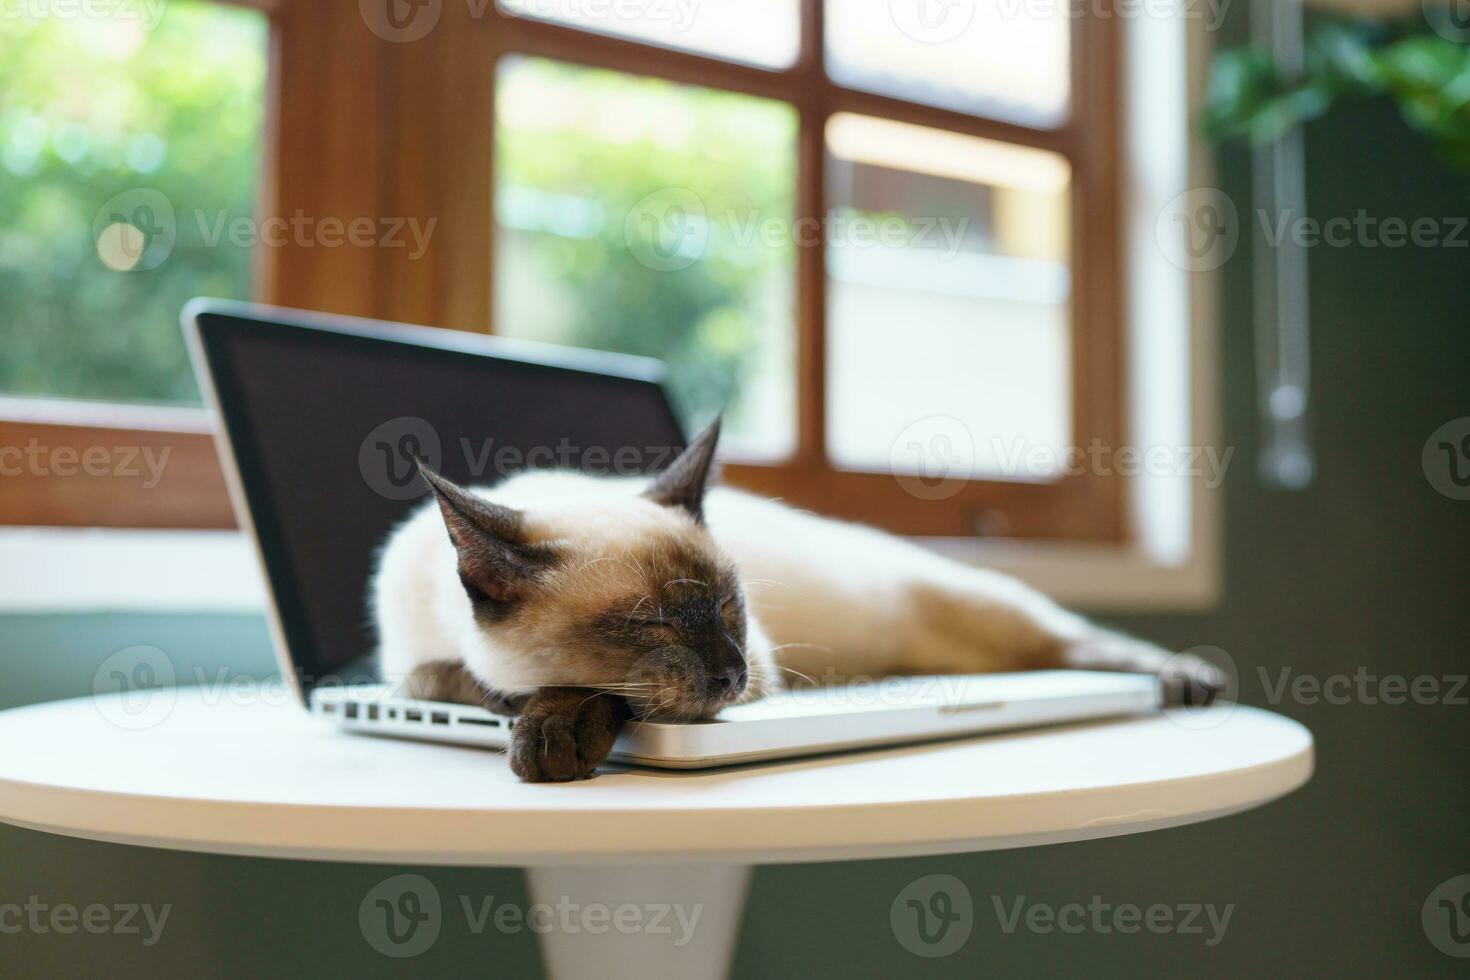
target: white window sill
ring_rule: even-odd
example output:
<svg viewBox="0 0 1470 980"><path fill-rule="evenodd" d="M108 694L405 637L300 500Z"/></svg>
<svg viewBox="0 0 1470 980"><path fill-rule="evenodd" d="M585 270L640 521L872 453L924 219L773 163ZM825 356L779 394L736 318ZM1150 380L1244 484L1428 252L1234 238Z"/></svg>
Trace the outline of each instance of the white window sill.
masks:
<svg viewBox="0 0 1470 980"><path fill-rule="evenodd" d="M107 529L11 528L0 530L0 613L136 611L191 612L256 612L264 609L265 586L251 546L239 533L224 531L163 531Z"/></svg>
<svg viewBox="0 0 1470 980"><path fill-rule="evenodd" d="M1182 562L1166 562L1151 556L1140 547L1059 542L941 539L924 542L932 549L963 562L999 571L1016 577L1068 607L1087 612L1199 612L1216 608L1221 598L1221 580L1217 560L1198 551Z"/></svg>

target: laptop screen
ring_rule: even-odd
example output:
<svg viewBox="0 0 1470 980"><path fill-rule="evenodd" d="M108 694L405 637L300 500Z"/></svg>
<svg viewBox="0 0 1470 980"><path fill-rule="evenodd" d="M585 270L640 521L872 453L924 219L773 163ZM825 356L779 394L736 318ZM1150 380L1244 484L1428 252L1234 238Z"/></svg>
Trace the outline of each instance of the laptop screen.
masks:
<svg viewBox="0 0 1470 980"><path fill-rule="evenodd" d="M282 633L304 694L324 678L360 677L374 648L367 592L377 553L390 529L428 499L412 459L417 456L462 485L488 485L522 469L556 467L625 475L648 472L666 465L684 441L659 382L660 366L642 359L542 347L480 335L302 315L256 311L245 305L208 303L193 308L203 362L207 365L262 553Z"/></svg>

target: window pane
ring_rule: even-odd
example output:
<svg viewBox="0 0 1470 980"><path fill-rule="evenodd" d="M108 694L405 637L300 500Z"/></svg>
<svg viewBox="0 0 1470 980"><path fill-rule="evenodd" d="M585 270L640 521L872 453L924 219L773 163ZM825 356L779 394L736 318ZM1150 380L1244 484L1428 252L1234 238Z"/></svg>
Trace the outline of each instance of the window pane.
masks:
<svg viewBox="0 0 1470 980"><path fill-rule="evenodd" d="M762 456L789 452L794 433L794 251L792 228L796 119L786 104L541 60L517 59L502 66L498 87L496 333L657 357L671 365L671 392L686 420L705 420L723 407L733 449Z"/></svg>
<svg viewBox="0 0 1470 980"><path fill-rule="evenodd" d="M1002 116L1037 125L1055 124L1066 112L1069 99L1069 5L1008 0L825 0L829 74L843 85L974 113Z"/></svg>
<svg viewBox="0 0 1470 980"><path fill-rule="evenodd" d="M0 351L0 391L119 400L198 400L178 324L179 308L194 294L248 298L249 250L213 230L251 214L259 165L266 58L266 21L260 13L199 3L171 2L155 17L139 5L100 16L24 13L0 18Z"/></svg>
<svg viewBox="0 0 1470 980"><path fill-rule="evenodd" d="M795 60L799 46L799 0L501 0L501 6L507 13L566 24L586 30L771 68L789 67Z"/></svg>
<svg viewBox="0 0 1470 980"><path fill-rule="evenodd" d="M921 473L939 462L977 478L1046 479L1052 475L1045 465L1017 464L1034 446L1059 454L1070 440L1069 165L1056 154L904 124L845 114L833 117L827 131L833 214L828 256L828 447L833 464L845 469Z"/></svg>

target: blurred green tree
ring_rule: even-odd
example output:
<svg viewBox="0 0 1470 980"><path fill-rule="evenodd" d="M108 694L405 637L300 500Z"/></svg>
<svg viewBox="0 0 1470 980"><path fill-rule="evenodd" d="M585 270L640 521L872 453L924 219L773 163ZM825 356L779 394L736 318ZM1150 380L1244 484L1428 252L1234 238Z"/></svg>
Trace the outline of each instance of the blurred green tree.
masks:
<svg viewBox="0 0 1470 980"><path fill-rule="evenodd" d="M262 150L267 26L263 16L238 8L179 0L154 25L120 16L100 19L0 18L0 369L0 391L117 400L196 401L197 397L177 324L178 310L193 295L250 296L250 250L215 234L221 217L252 216ZM523 219L510 233L548 309L512 303L495 329L509 334L658 357L670 363L674 397L689 415L706 415L733 403L754 375L791 360L795 113L780 103L545 61L519 59L504 72L502 102L563 96L588 103L599 127L585 115L556 124L520 125L502 120L498 133L499 204ZM112 215L114 197L144 188L160 193L172 208L176 243L157 266L124 271L109 266L95 232L115 218L134 220L132 203ZM570 201L585 219L572 229L561 213ZM515 296L523 281L508 275L500 293ZM695 249L687 260L666 253L671 246Z"/></svg>
<svg viewBox="0 0 1470 980"><path fill-rule="evenodd" d="M121 9L106 17L45 15L0 17L0 374L0 392L124 400L197 401L177 320L181 305L194 294L247 298L250 290L250 252L220 237L211 246L208 230L221 210L233 218L252 215L260 160L267 49L265 16L238 7L172 1L156 24ZM116 195L142 188L156 190L172 205L177 239L170 255L155 268L121 271L103 263L93 228L99 211Z"/></svg>
<svg viewBox="0 0 1470 980"><path fill-rule="evenodd" d="M789 395L795 248L794 207L796 114L788 105L735 94L534 59L509 62L500 75L497 165L502 251L520 254L502 259L499 292L496 332L656 357L669 363L671 392L684 415L702 417L730 407L736 429L757 407L739 399L760 371L779 372Z"/></svg>

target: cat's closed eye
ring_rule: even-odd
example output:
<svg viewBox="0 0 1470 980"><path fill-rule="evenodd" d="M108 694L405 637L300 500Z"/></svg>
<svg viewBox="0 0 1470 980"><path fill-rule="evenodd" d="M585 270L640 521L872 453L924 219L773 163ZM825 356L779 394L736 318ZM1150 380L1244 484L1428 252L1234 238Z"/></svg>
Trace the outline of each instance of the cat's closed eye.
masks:
<svg viewBox="0 0 1470 980"><path fill-rule="evenodd" d="M654 618L638 618L631 620L641 627L650 636L670 644L680 643L681 635L676 627L667 621Z"/></svg>

